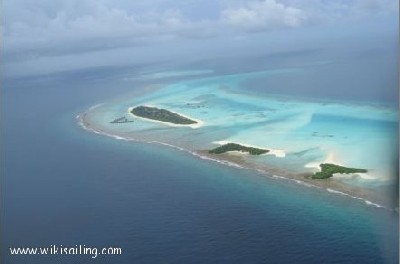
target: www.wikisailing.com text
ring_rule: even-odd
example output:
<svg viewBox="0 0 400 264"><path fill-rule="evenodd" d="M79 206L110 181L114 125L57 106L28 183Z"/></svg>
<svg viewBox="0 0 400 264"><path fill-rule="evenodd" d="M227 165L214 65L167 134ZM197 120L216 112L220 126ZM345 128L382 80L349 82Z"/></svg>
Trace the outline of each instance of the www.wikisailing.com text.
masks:
<svg viewBox="0 0 400 264"><path fill-rule="evenodd" d="M61 256L72 255L87 255L94 259L101 255L122 255L122 248L118 247L104 247L100 248L94 247L88 247L85 245L76 245L73 247L68 247L61 245L57 246L55 245L51 245L48 247L10 247L9 249L11 255L37 255L42 256L57 255Z"/></svg>

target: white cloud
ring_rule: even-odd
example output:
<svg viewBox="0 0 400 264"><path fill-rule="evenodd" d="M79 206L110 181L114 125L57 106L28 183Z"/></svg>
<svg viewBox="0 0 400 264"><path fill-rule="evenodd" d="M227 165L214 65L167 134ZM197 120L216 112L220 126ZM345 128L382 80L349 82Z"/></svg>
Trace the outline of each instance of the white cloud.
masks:
<svg viewBox="0 0 400 264"><path fill-rule="evenodd" d="M245 6L236 8L228 8L222 11L222 19L224 23L246 31L259 31L284 27L296 27L300 26L305 22L307 18L305 14L301 9L279 3L274 0L266 0L262 1L251 1L245 4Z"/></svg>
<svg viewBox="0 0 400 264"><path fill-rule="evenodd" d="M288 4L296 7L307 12L308 20L310 24L342 23L343 22L352 24L364 19L372 19L381 16L391 15L398 16L398 0L351 0L337 1L315 0L281 0Z"/></svg>
<svg viewBox="0 0 400 264"><path fill-rule="evenodd" d="M378 14L397 14L398 5L396 0L355 0L337 1L315 0L219 0L214 2L197 0L112 0L8 0L3 2L3 23L1 27L1 36L5 58L13 60L49 55L72 54L98 50L159 44L163 44L167 41L182 38L207 38L215 36L225 36L229 34L238 34L228 29L238 29L243 36L242 32L262 32L270 30L300 27L309 24L337 23L349 20L352 24L360 16L374 17Z"/></svg>
<svg viewBox="0 0 400 264"><path fill-rule="evenodd" d="M137 9L123 9L119 7L110 7L103 4L88 0L64 6L60 5L58 9L51 5L27 5L19 9L11 9L14 13L6 13L6 21L2 34L5 41L5 50L7 54L14 54L23 51L35 51L41 53L54 54L94 49L111 48L157 43L170 39L181 37L188 38L201 38L213 36L214 32L208 21L192 21L187 18L177 9L167 9L160 11L150 11L139 13Z"/></svg>
<svg viewBox="0 0 400 264"><path fill-rule="evenodd" d="M394 12L398 12L399 4L400 3L396 0L357 0L354 5L356 9L360 10L362 12L369 13L373 13L378 14L376 13Z"/></svg>

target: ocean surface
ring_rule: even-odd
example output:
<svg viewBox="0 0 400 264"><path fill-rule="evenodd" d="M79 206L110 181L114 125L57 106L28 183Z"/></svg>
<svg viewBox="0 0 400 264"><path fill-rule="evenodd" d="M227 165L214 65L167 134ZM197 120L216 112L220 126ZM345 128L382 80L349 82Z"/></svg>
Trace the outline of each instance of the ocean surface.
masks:
<svg viewBox="0 0 400 264"><path fill-rule="evenodd" d="M297 173L314 172L319 170L319 164L328 162L348 167L368 169L368 173L336 180L359 186L381 186L385 189L389 186L397 183L397 155L398 115L397 110L382 103L378 104L370 102L356 103L352 101L317 98L297 98L293 96L257 94L248 91L248 83L260 78L275 79L284 74L288 79L299 74L311 65L297 68L288 68L232 74L208 74L213 70L165 72L143 76L153 81L159 80L161 76L186 76L192 72L191 78L173 83L142 95L130 94L95 105L84 114L83 121L91 128L108 134L150 142L154 141L166 143L191 151L205 150L217 147L220 142L233 142L271 150L279 151L280 156L263 155L256 157L243 157L251 164L256 163L261 166L267 164L271 167L283 168ZM139 105L148 105L170 110L199 121L195 127L173 127L163 124L137 118L129 113L129 108ZM110 122L122 116L133 122L116 124ZM320 67L319 62L313 62L312 67ZM204 71L207 76L197 76ZM263 86L266 91L270 86Z"/></svg>
<svg viewBox="0 0 400 264"><path fill-rule="evenodd" d="M398 263L398 214L342 195L301 185L288 181L263 177L251 171L233 168L197 158L180 151L158 145L128 142L87 132L77 124L76 116L91 106L148 84L146 78L130 80L142 69L132 68L101 68L90 71L71 72L48 76L5 81L1 99L2 141L1 169L2 217L1 253L2 263L158 263L349 263ZM89 256L10 256L8 247L43 247L52 245L102 247L114 246L122 248L122 256L99 256L94 260ZM176 78L179 74L173 73L161 75ZM191 73L185 72L185 79ZM203 71L195 71L196 76Z"/></svg>

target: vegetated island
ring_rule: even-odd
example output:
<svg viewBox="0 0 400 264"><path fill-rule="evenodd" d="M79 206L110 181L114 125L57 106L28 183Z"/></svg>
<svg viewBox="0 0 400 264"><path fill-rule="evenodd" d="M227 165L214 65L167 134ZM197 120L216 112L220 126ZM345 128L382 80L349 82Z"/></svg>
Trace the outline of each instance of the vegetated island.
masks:
<svg viewBox="0 0 400 264"><path fill-rule="evenodd" d="M365 173L368 171L365 169L350 168L337 165L328 163L322 163L321 165L320 163L321 170L320 172L316 172L313 176L312 174L312 179L326 179L331 177L336 173L344 174L359 173Z"/></svg>
<svg viewBox="0 0 400 264"><path fill-rule="evenodd" d="M244 146L236 143L228 143L208 151L210 152L208 153L215 154L220 154L231 151L236 151L247 152L251 155L260 155L269 152L269 150L251 147Z"/></svg>
<svg viewBox="0 0 400 264"><path fill-rule="evenodd" d="M131 120L128 120L124 115L123 117L117 118L114 120L109 123L111 123L115 124L116 123L130 123L135 121Z"/></svg>
<svg viewBox="0 0 400 264"><path fill-rule="evenodd" d="M139 106L132 109L131 108L131 113L136 116L140 117L159 121L163 122L167 122L175 124L186 125L197 124L197 122L188 118L182 116L176 113L174 113L164 109L160 109L155 107L143 106Z"/></svg>

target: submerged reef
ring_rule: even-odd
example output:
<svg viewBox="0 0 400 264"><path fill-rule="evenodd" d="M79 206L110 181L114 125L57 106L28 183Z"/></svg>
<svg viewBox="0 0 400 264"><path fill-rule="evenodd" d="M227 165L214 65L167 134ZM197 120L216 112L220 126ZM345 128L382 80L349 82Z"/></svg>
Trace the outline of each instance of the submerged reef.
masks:
<svg viewBox="0 0 400 264"><path fill-rule="evenodd" d="M128 117L127 119L124 115L123 117L117 118L110 122L111 123L113 124L118 123L131 123L135 121L131 120L128 120Z"/></svg>

